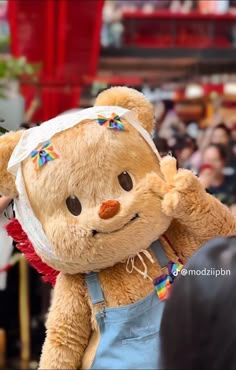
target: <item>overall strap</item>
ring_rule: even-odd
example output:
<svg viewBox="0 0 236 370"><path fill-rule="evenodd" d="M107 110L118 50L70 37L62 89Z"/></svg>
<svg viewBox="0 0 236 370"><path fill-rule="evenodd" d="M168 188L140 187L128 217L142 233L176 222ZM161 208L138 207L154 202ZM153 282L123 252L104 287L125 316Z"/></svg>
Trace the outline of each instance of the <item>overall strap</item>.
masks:
<svg viewBox="0 0 236 370"><path fill-rule="evenodd" d="M169 258L166 255L164 248L162 246L160 241L159 240L155 240L150 247L153 252L154 253L157 260L161 268L163 268L167 266L169 262Z"/></svg>
<svg viewBox="0 0 236 370"><path fill-rule="evenodd" d="M93 304L103 303L104 302L104 298L100 283L98 275L99 274L95 272L91 272L91 273L86 274L85 279L88 289L92 303Z"/></svg>
<svg viewBox="0 0 236 370"><path fill-rule="evenodd" d="M85 275L85 278L89 293L92 304L104 303L104 296L101 287L98 275L98 273L94 272L92 272ZM169 262L169 261L168 257L167 257L164 249L161 244L159 240L155 240L150 247L154 254L161 268L163 268L167 266Z"/></svg>

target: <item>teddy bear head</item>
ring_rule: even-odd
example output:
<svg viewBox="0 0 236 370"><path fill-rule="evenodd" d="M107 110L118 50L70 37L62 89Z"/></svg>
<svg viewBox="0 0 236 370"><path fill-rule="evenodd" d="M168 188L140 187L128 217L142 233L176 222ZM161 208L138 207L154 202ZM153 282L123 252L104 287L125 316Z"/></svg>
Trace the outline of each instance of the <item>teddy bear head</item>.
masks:
<svg viewBox="0 0 236 370"><path fill-rule="evenodd" d="M41 259L56 270L71 274L100 270L121 262L147 248L166 231L172 219L163 214L161 207L161 200L152 189L149 179L150 173L154 173L161 177L158 155L150 136L154 119L152 107L142 94L135 90L123 87L114 87L103 92L98 96L94 107L78 112L60 116L24 132L12 132L0 138L0 193L15 198L16 216L30 239Z"/></svg>

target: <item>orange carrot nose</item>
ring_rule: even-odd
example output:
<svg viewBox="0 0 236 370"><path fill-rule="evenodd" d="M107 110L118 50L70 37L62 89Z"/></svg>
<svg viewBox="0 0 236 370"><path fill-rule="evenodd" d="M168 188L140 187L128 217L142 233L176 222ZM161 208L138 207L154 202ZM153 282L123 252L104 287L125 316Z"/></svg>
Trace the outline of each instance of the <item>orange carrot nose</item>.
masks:
<svg viewBox="0 0 236 370"><path fill-rule="evenodd" d="M99 213L99 217L102 219L109 219L113 217L119 212L120 208L120 204L118 201L112 200L111 200L104 202L100 207Z"/></svg>

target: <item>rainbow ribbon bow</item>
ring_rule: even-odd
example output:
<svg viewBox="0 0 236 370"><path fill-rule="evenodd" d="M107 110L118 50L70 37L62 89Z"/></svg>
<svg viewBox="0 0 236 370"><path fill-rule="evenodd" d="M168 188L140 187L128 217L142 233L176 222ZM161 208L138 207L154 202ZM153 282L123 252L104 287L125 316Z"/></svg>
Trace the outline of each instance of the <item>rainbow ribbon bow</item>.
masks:
<svg viewBox="0 0 236 370"><path fill-rule="evenodd" d="M59 156L55 151L51 142L47 141L39 150L33 150L31 153L31 158L33 159L33 163L34 163L37 170L47 163L48 162L56 159L60 157Z"/></svg>
<svg viewBox="0 0 236 370"><path fill-rule="evenodd" d="M181 270L182 270L183 266L182 262L176 263L170 261L168 264L168 273L170 274L164 274L157 278L153 281L157 294L160 300L168 299L169 289L173 283L175 278L176 278Z"/></svg>
<svg viewBox="0 0 236 370"><path fill-rule="evenodd" d="M107 118L103 116L99 115L97 119L97 122L101 125L106 127L112 129L119 131L124 131L126 130L124 126L121 122L121 120L120 116L115 113L114 112L110 118Z"/></svg>

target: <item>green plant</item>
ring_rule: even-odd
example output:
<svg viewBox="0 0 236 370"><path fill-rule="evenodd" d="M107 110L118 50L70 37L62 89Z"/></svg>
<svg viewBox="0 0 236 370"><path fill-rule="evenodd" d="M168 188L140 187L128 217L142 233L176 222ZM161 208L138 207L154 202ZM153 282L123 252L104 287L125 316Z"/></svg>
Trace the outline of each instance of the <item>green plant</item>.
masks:
<svg viewBox="0 0 236 370"><path fill-rule="evenodd" d="M0 60L0 98L7 98L7 91L9 87L9 82L16 80L20 80L24 78L32 78L34 81L37 80L38 73L41 67L41 63L34 63L36 64L29 63L25 57L16 58L12 57Z"/></svg>
<svg viewBox="0 0 236 370"><path fill-rule="evenodd" d="M9 51L10 39L11 38L7 35L8 36L4 36L0 35L0 53L5 53Z"/></svg>
<svg viewBox="0 0 236 370"><path fill-rule="evenodd" d="M39 63L35 64L28 63L27 59L25 57L15 58L11 57L8 59L0 60L0 79L6 80L19 79L25 76L35 76L39 70L41 66Z"/></svg>

